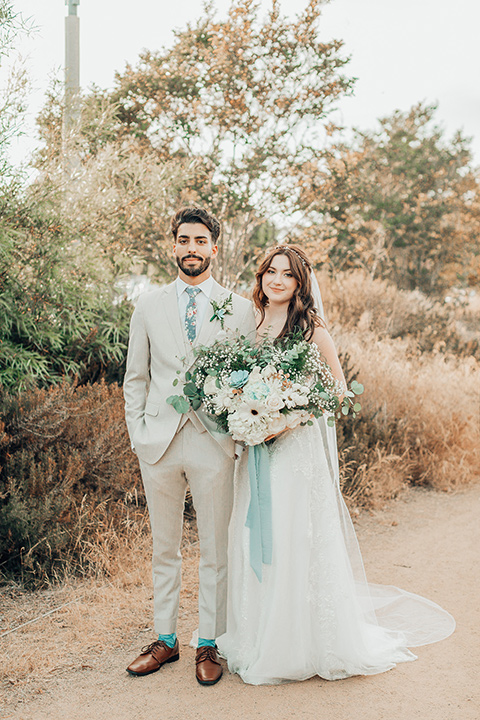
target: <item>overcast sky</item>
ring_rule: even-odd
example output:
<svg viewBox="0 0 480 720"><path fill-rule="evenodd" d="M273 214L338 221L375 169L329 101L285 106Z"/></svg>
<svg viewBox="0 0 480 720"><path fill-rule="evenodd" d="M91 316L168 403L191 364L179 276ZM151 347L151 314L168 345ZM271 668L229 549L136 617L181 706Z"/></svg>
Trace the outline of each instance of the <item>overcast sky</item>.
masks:
<svg viewBox="0 0 480 720"><path fill-rule="evenodd" d="M420 100L439 103L438 118L450 136L458 128L472 136L476 162L480 164L480 43L478 37L480 26L480 2L476 0L334 0L324 8L319 35L326 40L337 38L345 40L344 52L352 57L346 72L358 79L353 97L339 101L340 120L348 127L373 128L377 118L390 114L396 109L406 110ZM203 0L80 0L79 12L81 32L81 85L87 88L92 82L102 87L111 87L115 70L122 71L126 62L134 63L143 48L155 49L171 44L174 28L182 28L202 14ZM21 44L21 53L26 56L33 83L27 134L13 155L19 158L34 146L33 117L42 105L43 94L52 73L61 69L64 62L64 18L66 14L65 0L14 0L15 8L35 21L39 30ZM283 13L291 17L307 4L301 0L279 0ZM217 0L215 4L221 16L225 14L231 0ZM260 0L261 7L269 8L270 0Z"/></svg>

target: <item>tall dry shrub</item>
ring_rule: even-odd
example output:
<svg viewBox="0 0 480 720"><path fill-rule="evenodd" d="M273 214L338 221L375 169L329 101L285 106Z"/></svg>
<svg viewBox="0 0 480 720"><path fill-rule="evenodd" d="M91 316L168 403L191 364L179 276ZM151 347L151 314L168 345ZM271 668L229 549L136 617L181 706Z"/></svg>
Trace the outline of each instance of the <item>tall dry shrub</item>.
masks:
<svg viewBox="0 0 480 720"><path fill-rule="evenodd" d="M117 386L101 383L76 389L67 385L27 392L18 397L3 396L0 432L0 571L4 577L15 576L38 584L62 575L67 569L85 574L108 573L120 547L143 531L146 521L145 503L136 457L131 451L124 419L122 390Z"/></svg>
<svg viewBox="0 0 480 720"><path fill-rule="evenodd" d="M344 328L351 329L372 330L379 338L404 338L408 340L408 352L417 354L428 353L451 353L462 356L473 356L480 360L480 313L472 308L457 306L434 300L419 291L400 290L388 281L372 278L360 270L339 274L332 277L324 273L318 277L329 321Z"/></svg>
<svg viewBox="0 0 480 720"><path fill-rule="evenodd" d="M337 327L334 333L340 350L355 370L355 375L365 386L361 414L356 420L341 424L338 429L341 472L344 491L356 504L373 505L395 495L408 484L429 486L444 490L450 490L478 478L480 459L480 425L478 416L480 379L480 364L473 358L460 358L438 354L410 355L407 340L380 339L369 330L341 330Z"/></svg>

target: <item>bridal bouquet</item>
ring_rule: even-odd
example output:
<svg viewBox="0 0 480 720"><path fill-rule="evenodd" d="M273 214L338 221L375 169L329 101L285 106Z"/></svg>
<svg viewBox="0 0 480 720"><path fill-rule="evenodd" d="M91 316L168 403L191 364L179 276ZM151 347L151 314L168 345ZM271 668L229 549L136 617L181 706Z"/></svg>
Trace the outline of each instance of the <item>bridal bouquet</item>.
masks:
<svg viewBox="0 0 480 720"><path fill-rule="evenodd" d="M255 346L244 336L234 336L217 341L209 347L202 346L196 349L196 361L191 371L186 373L183 395L172 395L166 400L181 414L201 407L215 419L218 429L231 435L235 441L255 446L287 429L292 429L301 424L312 424L314 418L326 413L329 424L333 424L335 415L347 415L351 410L355 418L361 406L353 398L363 392L363 386L354 381L348 390L334 377L316 345L305 341L301 334L280 340L266 340ZM338 396L343 394L344 398L340 406Z"/></svg>

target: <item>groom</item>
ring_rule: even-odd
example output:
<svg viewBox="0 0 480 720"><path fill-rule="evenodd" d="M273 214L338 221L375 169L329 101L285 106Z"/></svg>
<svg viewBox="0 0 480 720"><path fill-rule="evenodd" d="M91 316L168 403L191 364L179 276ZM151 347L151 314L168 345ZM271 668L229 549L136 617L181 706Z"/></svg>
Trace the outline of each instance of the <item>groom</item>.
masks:
<svg viewBox="0 0 480 720"><path fill-rule="evenodd" d="M179 647L176 631L179 602L181 561L180 546L182 533L185 492L188 482L196 512L200 546L199 587L199 637L196 655L196 678L201 685L214 685L222 674L214 639L225 632L227 577L227 532L233 496L234 444L230 436L215 431L215 425L201 410L180 416L166 399L174 392L173 381L193 365L195 346L212 344L222 327L247 334L253 331L255 326L251 302L220 287L211 276L211 260L216 256L220 225L217 219L200 207L187 207L178 211L172 220L173 251L178 267L178 277L173 283L141 296L132 316L124 390L127 426L133 448L138 456L149 512L153 541L154 622L158 639L145 648L126 670L133 675L147 675L160 669L163 664L179 660Z"/></svg>

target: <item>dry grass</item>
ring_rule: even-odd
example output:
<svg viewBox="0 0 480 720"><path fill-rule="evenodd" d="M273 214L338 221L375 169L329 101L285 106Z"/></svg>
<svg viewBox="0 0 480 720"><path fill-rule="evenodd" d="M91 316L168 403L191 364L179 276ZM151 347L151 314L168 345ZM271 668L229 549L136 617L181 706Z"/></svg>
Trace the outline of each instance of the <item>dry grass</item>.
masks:
<svg viewBox="0 0 480 720"><path fill-rule="evenodd" d="M390 497L394 497L407 484L426 485L443 490L450 490L477 479L480 460L480 427L478 413L480 401L480 364L472 358L439 355L408 356L408 340L382 340L368 330L335 332L339 348L348 354L366 390L362 398L362 413L357 421L340 429L339 446L346 493L358 505L377 506Z"/></svg>
<svg viewBox="0 0 480 720"><path fill-rule="evenodd" d="M0 683L9 701L17 702L44 688L60 674L90 667L91 659L115 648L126 647L126 657L134 656L141 646L150 642L154 637L152 623L151 540L145 533L136 543L125 550L110 569L110 578L83 580L67 579L59 586L31 593L12 583L0 590L1 617L0 634L11 628L15 628L35 618L41 618L36 622L19 629L0 640ZM179 629L185 642L189 640L184 626L196 613L197 591L198 543L194 541L195 531L187 522L184 536L182 580ZM40 617L54 608L60 608L48 617Z"/></svg>
<svg viewBox="0 0 480 720"><path fill-rule="evenodd" d="M404 338L408 343L407 352L419 356L425 353L451 353L462 356L476 356L480 361L480 311L474 297L466 305L447 304L431 299L419 291L403 291L384 280L372 279L364 273L358 270L347 273L338 273L334 279L323 273L319 278L328 318L331 323L344 329L370 330L380 338Z"/></svg>
<svg viewBox="0 0 480 720"><path fill-rule="evenodd" d="M448 304L433 300L418 292L401 291L384 280L373 280L360 270L348 273L339 273L334 279L323 274L319 279L330 327L347 368L347 380L358 379L365 385L361 416L355 421L348 420L338 428L341 473L344 491L350 506L377 507L410 484L425 485L447 490L477 479L480 456L479 398L480 360L480 312L474 296L468 303Z"/></svg>
<svg viewBox="0 0 480 720"><path fill-rule="evenodd" d="M121 387L101 383L76 389L67 385L27 392L18 397L2 397L2 414L4 433L0 435L0 571L7 577L41 585L75 571L89 576L108 574L108 567L125 546L129 547L144 530L145 516L145 501L137 459L131 450L126 430Z"/></svg>

